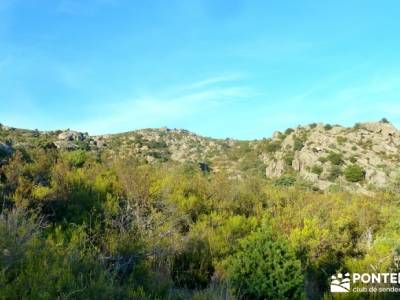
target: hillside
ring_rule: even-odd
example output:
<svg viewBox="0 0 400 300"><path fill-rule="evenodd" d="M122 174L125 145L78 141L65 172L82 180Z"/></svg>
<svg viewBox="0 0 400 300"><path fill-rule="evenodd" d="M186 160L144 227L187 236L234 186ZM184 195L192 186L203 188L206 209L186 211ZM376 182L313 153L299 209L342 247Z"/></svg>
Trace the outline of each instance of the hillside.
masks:
<svg viewBox="0 0 400 300"><path fill-rule="evenodd" d="M165 299L169 300L250 299L339 299L330 294L329 285L332 276L345 270L351 273L399 273L400 242L400 199L398 173L399 161L399 131L385 120L380 122L359 124L351 128L319 124L313 124L275 133L272 138L252 141L209 139L181 129L146 129L113 135L94 136L69 130L44 132L0 126L0 299ZM381 296L371 292L362 299L398 299L398 293ZM348 299L358 299L359 293L349 293Z"/></svg>
<svg viewBox="0 0 400 300"><path fill-rule="evenodd" d="M260 140L244 141L229 139L216 139L200 136L186 130L162 128L158 129L143 129L135 131L110 135L91 136L86 133L67 130L45 132L11 128L4 125L0 126L0 154L3 158L17 150L26 147L56 148L65 151L83 150L89 151L108 159L133 159L152 164L160 162L191 163L198 165L205 171L218 172L222 171L233 177L241 177L251 175L266 177L281 185L290 185L295 181L301 180L317 189L325 190L343 188L364 192L389 185L397 176L400 165L400 132L384 118L381 122L359 123L350 128L326 124L312 124L274 133L273 137Z"/></svg>

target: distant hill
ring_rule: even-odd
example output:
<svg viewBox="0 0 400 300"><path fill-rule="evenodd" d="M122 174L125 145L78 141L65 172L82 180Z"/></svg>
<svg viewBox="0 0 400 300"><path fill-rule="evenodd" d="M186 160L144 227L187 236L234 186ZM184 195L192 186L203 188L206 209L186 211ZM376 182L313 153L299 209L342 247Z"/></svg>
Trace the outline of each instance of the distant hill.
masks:
<svg viewBox="0 0 400 300"><path fill-rule="evenodd" d="M371 190L384 187L397 178L400 168L400 132L384 118L381 122L359 123L350 128L326 124L312 124L274 133L273 137L260 140L246 141L230 139L217 139L200 136L186 130L162 128L158 129L146 129L111 135L90 136L86 133L64 130L44 132L12 128L0 124L0 161L10 156L14 151L28 147L54 148L60 151L71 151L80 150L93 152L105 159L135 159L144 163L191 163L208 172L224 172L233 177L254 176L266 177L278 185L290 185L297 181L301 181L316 190L345 189L367 193Z"/></svg>

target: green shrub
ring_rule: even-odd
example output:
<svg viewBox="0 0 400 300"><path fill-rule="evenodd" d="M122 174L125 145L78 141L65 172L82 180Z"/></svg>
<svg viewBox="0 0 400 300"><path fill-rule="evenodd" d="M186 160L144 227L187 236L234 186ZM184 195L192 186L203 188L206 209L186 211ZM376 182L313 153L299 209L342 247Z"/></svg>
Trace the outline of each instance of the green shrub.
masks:
<svg viewBox="0 0 400 300"><path fill-rule="evenodd" d="M365 171L361 166L355 164L347 167L344 172L345 177L347 181L352 182L359 182L365 179L366 172Z"/></svg>
<svg viewBox="0 0 400 300"><path fill-rule="evenodd" d="M339 145L342 145L346 143L348 139L347 138L342 136L338 136L336 139Z"/></svg>
<svg viewBox="0 0 400 300"><path fill-rule="evenodd" d="M281 143L276 141L272 142L270 141L266 143L265 148L266 152L271 153L278 151L281 147Z"/></svg>
<svg viewBox="0 0 400 300"><path fill-rule="evenodd" d="M351 156L349 160L350 160L350 162L354 164L355 163L357 162L357 156L353 155L354 156Z"/></svg>
<svg viewBox="0 0 400 300"><path fill-rule="evenodd" d="M326 157L319 157L318 160L319 161L323 164L327 162L328 160L328 158Z"/></svg>
<svg viewBox="0 0 400 300"><path fill-rule="evenodd" d="M200 239L189 240L183 252L174 257L173 266L171 274L175 284L179 287L189 288L192 289L205 288L208 284L214 271L212 264L212 260L209 246L207 242Z"/></svg>
<svg viewBox="0 0 400 300"><path fill-rule="evenodd" d="M328 131L332 129L333 128L332 125L328 124L327 123L324 127L325 130Z"/></svg>
<svg viewBox="0 0 400 300"><path fill-rule="evenodd" d="M294 151L300 151L304 146L304 140L300 138L296 137L294 140L294 144L293 147Z"/></svg>
<svg viewBox="0 0 400 300"><path fill-rule="evenodd" d="M343 164L343 159L342 154L333 152L332 152L327 156L327 160L331 162L332 165L339 165Z"/></svg>
<svg viewBox="0 0 400 300"><path fill-rule="evenodd" d="M292 165L292 163L294 158L294 154L291 152L286 154L285 155L283 158L286 166L291 167Z"/></svg>
<svg viewBox="0 0 400 300"><path fill-rule="evenodd" d="M240 299L303 299L303 278L300 261L296 259L295 255L284 240L274 235L270 229L264 226L263 228L239 241L240 246L236 253L231 257L228 269L228 278L230 287L235 295Z"/></svg>
<svg viewBox="0 0 400 300"><path fill-rule="evenodd" d="M322 175L320 174L324 171L323 170L322 166L318 165L314 165L311 170L312 173L319 175Z"/></svg>
<svg viewBox="0 0 400 300"><path fill-rule="evenodd" d="M335 180L340 176L342 175L342 170L340 166L337 166L335 165L331 167L328 178L330 181L334 181Z"/></svg>
<svg viewBox="0 0 400 300"><path fill-rule="evenodd" d="M166 148L167 146L166 142L164 141L158 141L152 140L148 142L147 145L150 148L158 149L161 148Z"/></svg>
<svg viewBox="0 0 400 300"><path fill-rule="evenodd" d="M76 142L75 143L77 147L78 145L78 149L88 151L90 150L90 146L89 143L88 143L84 141L78 141Z"/></svg>
<svg viewBox="0 0 400 300"><path fill-rule="evenodd" d="M293 132L295 131L291 128L289 128L285 130L285 135L288 135L292 133Z"/></svg>
<svg viewBox="0 0 400 300"><path fill-rule="evenodd" d="M274 185L276 186L280 186L285 187L294 185L296 181L296 178L294 176L290 175L284 175L274 180Z"/></svg>
<svg viewBox="0 0 400 300"><path fill-rule="evenodd" d="M83 150L78 150L70 152L67 155L67 160L70 165L70 166L78 168L83 166L87 158L87 155L85 151Z"/></svg>

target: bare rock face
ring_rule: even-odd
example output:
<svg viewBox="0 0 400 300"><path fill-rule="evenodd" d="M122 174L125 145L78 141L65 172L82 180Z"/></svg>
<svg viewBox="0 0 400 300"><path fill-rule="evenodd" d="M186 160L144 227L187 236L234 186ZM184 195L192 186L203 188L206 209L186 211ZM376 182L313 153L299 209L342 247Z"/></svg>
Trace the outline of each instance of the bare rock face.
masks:
<svg viewBox="0 0 400 300"><path fill-rule="evenodd" d="M373 183L379 187L383 187L387 184L388 184L389 179L388 177L383 171L379 170L370 169L366 171L366 180Z"/></svg>
<svg viewBox="0 0 400 300"><path fill-rule="evenodd" d="M281 160L272 160L267 163L266 172L267 177L279 177L283 175L285 170L285 165L283 161Z"/></svg>
<svg viewBox="0 0 400 300"><path fill-rule="evenodd" d="M62 132L58 135L58 139L60 140L67 141L83 141L87 139L89 137L87 133L82 133L80 132L67 130L67 131Z"/></svg>
<svg viewBox="0 0 400 300"><path fill-rule="evenodd" d="M372 122L370 123L366 123L362 124L362 127L371 132L375 133L380 134L382 138L389 138L394 136L398 134L398 130L390 123L376 122Z"/></svg>
<svg viewBox="0 0 400 300"><path fill-rule="evenodd" d="M78 146L74 143L70 141L60 140L59 141L55 141L54 144L56 147L56 148L60 149L73 150L78 149Z"/></svg>
<svg viewBox="0 0 400 300"><path fill-rule="evenodd" d="M303 148L302 150L298 151L295 152L294 158L292 164L293 169L296 171L300 172L300 174L308 173L306 169L307 166L312 166L318 163L318 156L316 156L314 152L313 152L309 149L305 149Z"/></svg>
<svg viewBox="0 0 400 300"><path fill-rule="evenodd" d="M371 184L377 187L383 187L391 182L391 176L400 170L400 133L392 124L384 121L358 124L352 128L347 128L340 126L325 126L321 124L311 126L299 127L284 134L274 134L272 141L279 140L280 146L277 151L264 155L264 161L266 165L266 176L272 178L281 176L287 172L296 174L313 183L320 189L325 189L335 183L344 183L358 189L364 189ZM365 179L355 184L346 180L344 173L347 167L355 164L359 165L365 172Z"/></svg>
<svg viewBox="0 0 400 300"><path fill-rule="evenodd" d="M108 136L96 136L98 137L94 137L94 139L90 142L100 148L102 148L106 146L107 146L107 144L105 140L106 138L107 140Z"/></svg>

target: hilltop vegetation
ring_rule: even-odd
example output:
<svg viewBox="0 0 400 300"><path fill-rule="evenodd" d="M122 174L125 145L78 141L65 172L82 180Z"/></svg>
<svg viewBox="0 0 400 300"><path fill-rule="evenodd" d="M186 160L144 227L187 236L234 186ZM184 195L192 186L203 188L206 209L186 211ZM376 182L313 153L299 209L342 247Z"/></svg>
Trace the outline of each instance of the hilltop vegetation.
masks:
<svg viewBox="0 0 400 300"><path fill-rule="evenodd" d="M350 129L334 126L310 125L275 135L271 140L253 141L217 140L204 138L183 130L149 129L117 135L95 137L70 131L44 132L5 128L0 129L0 199L1 203L0 224L0 299L271 299L332 298L328 291L329 277L339 271L362 272L400 272L398 261L400 253L400 180L389 172L384 187L367 189L369 166L375 166L376 138L387 139L383 132L367 131L369 124ZM389 170L396 170L398 151L381 153ZM285 170L273 179L266 176L274 158L277 166L281 160ZM350 150L358 141L349 138L364 134L365 150ZM315 147L318 151L307 169L301 158ZM318 188L319 181L336 183L337 188L323 191ZM321 178L313 182L302 176L306 171ZM328 144L338 136L342 137L334 149ZM356 193L348 187L358 186L363 193ZM363 298L376 299L376 295L362 294ZM383 128L389 128L387 123L374 123ZM396 299L396 295L385 294L386 299ZM321 138L320 130L325 134L319 145L315 142ZM397 130L392 136L394 145L397 140ZM299 171L295 168L298 162L302 162ZM350 295L348 299L356 299L357 295Z"/></svg>
<svg viewBox="0 0 400 300"><path fill-rule="evenodd" d="M249 141L242 141L231 139L216 139L203 137L182 129L145 129L113 135L93 136L83 133L68 130L64 131L42 132L17 129L4 126L0 127L0 155L9 146L8 152L21 147L41 147L72 151L78 149L91 152L106 160L119 158L138 161L145 164L164 163L168 162L201 164L204 168L215 173L223 172L232 177L243 178L249 176L257 176L279 182L306 182L316 190L344 190L362 192L367 194L390 185L399 174L400 160L400 132L387 120L383 118L380 122L370 123L358 123L350 128L327 124L313 124L288 129L283 132L275 132L272 138ZM348 168L359 168L359 176L348 176Z"/></svg>

